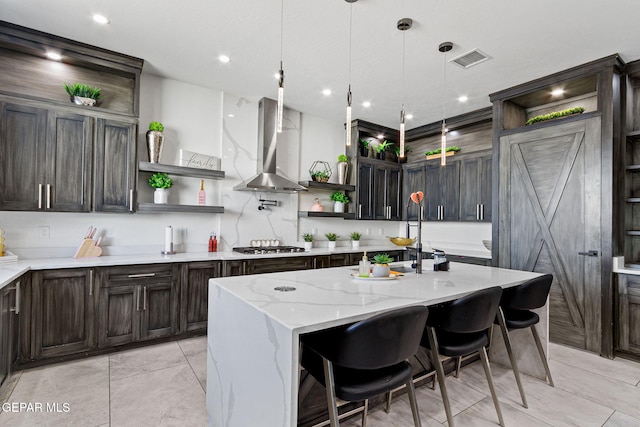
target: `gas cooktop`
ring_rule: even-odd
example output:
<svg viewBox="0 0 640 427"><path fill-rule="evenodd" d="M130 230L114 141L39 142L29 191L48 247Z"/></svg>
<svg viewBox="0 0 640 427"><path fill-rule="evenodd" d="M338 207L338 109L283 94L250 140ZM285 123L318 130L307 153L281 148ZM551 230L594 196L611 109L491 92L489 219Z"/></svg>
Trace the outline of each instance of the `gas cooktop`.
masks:
<svg viewBox="0 0 640 427"><path fill-rule="evenodd" d="M292 246L261 246L259 247L239 247L233 248L233 252L238 252L244 254L267 254L290 253L296 253L305 252L304 248L300 247Z"/></svg>

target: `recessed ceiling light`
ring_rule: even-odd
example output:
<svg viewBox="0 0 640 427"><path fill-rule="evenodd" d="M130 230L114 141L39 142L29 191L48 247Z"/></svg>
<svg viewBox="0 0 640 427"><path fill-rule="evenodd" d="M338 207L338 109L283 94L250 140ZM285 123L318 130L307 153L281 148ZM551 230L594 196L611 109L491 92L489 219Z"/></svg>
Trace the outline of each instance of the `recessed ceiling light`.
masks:
<svg viewBox="0 0 640 427"><path fill-rule="evenodd" d="M280 78L280 74L281 73L277 72L274 74L274 78L277 80L281 79Z"/></svg>
<svg viewBox="0 0 640 427"><path fill-rule="evenodd" d="M226 63L230 62L230 57L226 55L219 55L219 57L218 58L221 63Z"/></svg>
<svg viewBox="0 0 640 427"><path fill-rule="evenodd" d="M405 119L410 120L414 119L413 118L413 115L411 114L406 114L405 117Z"/></svg>
<svg viewBox="0 0 640 427"><path fill-rule="evenodd" d="M462 97L461 95L458 99L459 102L464 103L462 102L466 102L468 101L468 97L464 95Z"/></svg>
<svg viewBox="0 0 640 427"><path fill-rule="evenodd" d="M109 24L110 22L110 21L106 16L99 14L94 14L93 16L93 20L97 23L103 25Z"/></svg>
<svg viewBox="0 0 640 427"><path fill-rule="evenodd" d="M231 113L227 115L229 116L228 117L232 118L236 116L235 115Z"/></svg>
<svg viewBox="0 0 640 427"><path fill-rule="evenodd" d="M332 91L329 89L324 89L322 92L322 93L324 96L328 96L331 95Z"/></svg>
<svg viewBox="0 0 640 427"><path fill-rule="evenodd" d="M366 101L362 103L362 106L366 108L367 108L371 107L371 103L370 101Z"/></svg>
<svg viewBox="0 0 640 427"><path fill-rule="evenodd" d="M62 56L58 53L54 52L47 52L46 54L47 58L53 60L57 61L61 61L62 60Z"/></svg>
<svg viewBox="0 0 640 427"><path fill-rule="evenodd" d="M565 93L563 89L555 89L551 91L552 96L559 96Z"/></svg>

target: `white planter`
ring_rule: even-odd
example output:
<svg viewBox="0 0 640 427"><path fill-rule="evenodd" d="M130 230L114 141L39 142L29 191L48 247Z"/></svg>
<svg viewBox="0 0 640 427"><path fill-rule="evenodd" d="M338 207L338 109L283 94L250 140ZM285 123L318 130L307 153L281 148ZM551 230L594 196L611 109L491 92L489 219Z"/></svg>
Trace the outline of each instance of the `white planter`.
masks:
<svg viewBox="0 0 640 427"><path fill-rule="evenodd" d="M343 213L344 211L344 203L335 201L337 202L334 203L334 212L337 213Z"/></svg>
<svg viewBox="0 0 640 427"><path fill-rule="evenodd" d="M390 274L390 268L388 265L384 265L374 264L372 271L372 276L375 277L388 277Z"/></svg>
<svg viewBox="0 0 640 427"><path fill-rule="evenodd" d="M159 204L166 204L168 203L168 199L169 189L167 189L157 188L154 193L154 203Z"/></svg>
<svg viewBox="0 0 640 427"><path fill-rule="evenodd" d="M313 242L306 242L305 240L304 244L304 248L306 252L310 252L313 246Z"/></svg>
<svg viewBox="0 0 640 427"><path fill-rule="evenodd" d="M336 246L336 241L328 241L328 249L331 250L335 250Z"/></svg>
<svg viewBox="0 0 640 427"><path fill-rule="evenodd" d="M352 249L357 250L355 249L359 249L360 243L360 241L358 240L352 240L351 243Z"/></svg>

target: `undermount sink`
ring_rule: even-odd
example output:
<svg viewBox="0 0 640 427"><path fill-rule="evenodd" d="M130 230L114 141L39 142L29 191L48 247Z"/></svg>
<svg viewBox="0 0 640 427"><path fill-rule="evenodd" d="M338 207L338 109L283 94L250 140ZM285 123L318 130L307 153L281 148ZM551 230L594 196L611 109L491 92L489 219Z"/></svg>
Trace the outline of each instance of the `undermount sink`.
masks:
<svg viewBox="0 0 640 427"><path fill-rule="evenodd" d="M390 268L392 271L400 273L411 273L415 272L415 269L411 268L412 267L400 265L396 266L391 265Z"/></svg>

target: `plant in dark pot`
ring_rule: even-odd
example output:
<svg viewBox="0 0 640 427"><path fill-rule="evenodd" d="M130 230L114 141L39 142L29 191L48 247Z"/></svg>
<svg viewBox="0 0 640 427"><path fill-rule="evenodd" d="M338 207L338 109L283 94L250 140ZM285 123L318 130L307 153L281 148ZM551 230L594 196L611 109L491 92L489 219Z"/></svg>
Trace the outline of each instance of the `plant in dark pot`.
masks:
<svg viewBox="0 0 640 427"><path fill-rule="evenodd" d="M345 212L344 211L344 205L348 203L349 203L350 200L348 196L343 192L339 191L335 191L330 197L331 200L335 202L334 205L334 212L341 213Z"/></svg>
<svg viewBox="0 0 640 427"><path fill-rule="evenodd" d="M173 185L172 179L165 173L161 173L159 172L152 175L148 180L148 184L153 188L155 188L154 197L154 203L159 204L166 204L168 200L168 196L169 188Z"/></svg>
<svg viewBox="0 0 640 427"><path fill-rule="evenodd" d="M400 147L396 145L394 145L393 149L395 154L397 158L398 163L406 163L407 161L407 155L410 150L410 148L405 146L405 155L402 157L400 157Z"/></svg>
<svg viewBox="0 0 640 427"><path fill-rule="evenodd" d="M162 123L157 121L152 121L149 125L149 129L146 134L148 154L149 156L149 161L152 163L158 163L161 155L164 138L163 131L164 131L164 127Z"/></svg>
<svg viewBox="0 0 640 427"><path fill-rule="evenodd" d="M365 139L359 139L360 155L362 157L368 157L369 155L369 141Z"/></svg>
<svg viewBox="0 0 640 427"><path fill-rule="evenodd" d="M385 155L387 150L390 149L393 145L393 143L391 143L386 140L383 141L376 146L376 150L378 158L381 160L385 160Z"/></svg>
<svg viewBox="0 0 640 427"><path fill-rule="evenodd" d="M102 97L100 88L94 88L86 84L80 83L75 83L71 86L64 82L64 87L66 92L70 95L72 102L78 105L91 106L96 106L97 100Z"/></svg>

